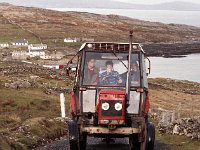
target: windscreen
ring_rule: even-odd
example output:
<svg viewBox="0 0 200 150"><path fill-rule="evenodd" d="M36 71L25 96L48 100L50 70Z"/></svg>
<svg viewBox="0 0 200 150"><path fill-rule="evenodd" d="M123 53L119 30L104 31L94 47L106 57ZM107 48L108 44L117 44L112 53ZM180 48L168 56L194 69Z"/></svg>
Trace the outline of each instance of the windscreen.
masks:
<svg viewBox="0 0 200 150"><path fill-rule="evenodd" d="M128 54L126 53L108 53L86 52L84 61L83 66L82 84L84 85L103 86L124 86L126 85L128 66ZM140 84L140 68L139 63L138 54L132 54L131 63L131 86L139 86Z"/></svg>

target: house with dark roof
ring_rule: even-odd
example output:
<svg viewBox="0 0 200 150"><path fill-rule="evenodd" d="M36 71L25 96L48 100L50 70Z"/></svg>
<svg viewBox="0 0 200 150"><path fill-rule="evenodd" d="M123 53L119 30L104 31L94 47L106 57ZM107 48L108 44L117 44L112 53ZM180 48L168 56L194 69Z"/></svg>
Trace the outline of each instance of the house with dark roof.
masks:
<svg viewBox="0 0 200 150"><path fill-rule="evenodd" d="M13 42L11 42L11 45L16 46L28 46L28 40L24 39L18 39Z"/></svg>

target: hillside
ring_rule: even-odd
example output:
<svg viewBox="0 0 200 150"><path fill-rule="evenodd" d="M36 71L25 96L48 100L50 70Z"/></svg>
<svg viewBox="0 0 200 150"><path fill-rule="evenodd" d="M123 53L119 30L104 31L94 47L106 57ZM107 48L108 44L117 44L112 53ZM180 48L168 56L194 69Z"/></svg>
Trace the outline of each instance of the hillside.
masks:
<svg viewBox="0 0 200 150"><path fill-rule="evenodd" d="M127 38L129 30L132 29L134 30L134 41L137 42L178 42L176 41L182 42L187 41L200 40L200 28L189 26L183 25L169 24L165 24L154 22L143 21L120 16L112 15L100 15L83 12L61 12L43 9L26 7L20 7L12 5L0 5L0 10L1 14L0 21L0 32L4 34L0 34L0 42L21 37L29 39L30 37L34 43L34 41L39 41L50 44L50 47L64 47L63 38L68 37L82 37L93 38L97 41L116 41L127 42Z"/></svg>

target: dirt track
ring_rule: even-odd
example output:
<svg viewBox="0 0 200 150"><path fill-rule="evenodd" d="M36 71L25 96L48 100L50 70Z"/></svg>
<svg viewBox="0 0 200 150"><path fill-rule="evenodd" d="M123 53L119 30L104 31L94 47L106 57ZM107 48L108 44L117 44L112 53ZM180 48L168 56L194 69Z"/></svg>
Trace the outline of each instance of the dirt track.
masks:
<svg viewBox="0 0 200 150"><path fill-rule="evenodd" d="M128 140L127 138L123 139L115 139L115 143L108 145L107 145L101 141L103 140L99 138L95 138L89 137L88 139L88 143L87 150L123 150L128 150ZM67 140L61 140L63 141L59 141L46 146L38 149L36 150L70 150L69 145ZM159 143L157 140L155 144L155 149L153 150L170 150L169 146L162 143Z"/></svg>

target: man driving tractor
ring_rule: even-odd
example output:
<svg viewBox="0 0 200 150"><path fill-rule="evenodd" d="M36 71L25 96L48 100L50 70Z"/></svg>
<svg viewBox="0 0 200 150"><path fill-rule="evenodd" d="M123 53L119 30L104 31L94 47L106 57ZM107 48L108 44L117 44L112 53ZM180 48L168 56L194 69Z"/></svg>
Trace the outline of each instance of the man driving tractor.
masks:
<svg viewBox="0 0 200 150"><path fill-rule="evenodd" d="M101 74L100 75L100 85L117 85L122 83L122 79L119 74L118 72L113 70L113 62L111 61L106 61L106 71Z"/></svg>

